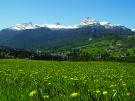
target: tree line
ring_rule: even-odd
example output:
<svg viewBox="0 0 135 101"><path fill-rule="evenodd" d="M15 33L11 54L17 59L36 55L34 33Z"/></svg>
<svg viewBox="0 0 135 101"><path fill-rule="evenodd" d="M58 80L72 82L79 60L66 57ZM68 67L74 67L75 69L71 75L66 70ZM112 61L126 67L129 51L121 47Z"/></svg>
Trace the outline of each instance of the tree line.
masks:
<svg viewBox="0 0 135 101"><path fill-rule="evenodd" d="M60 61L110 61L127 62L135 62L135 56L127 56L129 55L122 57L118 57L110 56L110 54L106 52L101 53L97 54L93 54L84 52L82 52L78 49L71 49L71 50L68 54L58 53L60 54L56 53L47 52L35 51L31 51L12 48L7 48L8 47L4 48L0 48L0 58L3 59L26 59L39 60L43 60Z"/></svg>

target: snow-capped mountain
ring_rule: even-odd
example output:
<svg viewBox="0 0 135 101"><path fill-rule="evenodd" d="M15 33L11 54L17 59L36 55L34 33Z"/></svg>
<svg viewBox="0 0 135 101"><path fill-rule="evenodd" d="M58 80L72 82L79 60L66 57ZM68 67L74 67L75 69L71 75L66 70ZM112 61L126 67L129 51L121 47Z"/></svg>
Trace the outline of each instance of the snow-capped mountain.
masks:
<svg viewBox="0 0 135 101"><path fill-rule="evenodd" d="M106 29L116 29L116 28L125 30L128 28L124 26L123 26L120 24L113 24L109 22L105 21L102 21L100 22L94 19L90 19L89 17L87 18L82 20L80 24L80 26L99 26L97 27L101 26L105 28Z"/></svg>
<svg viewBox="0 0 135 101"><path fill-rule="evenodd" d="M90 28L90 26L95 28L101 26L99 27L104 27L106 29L112 29L110 30L117 29L121 29L126 30L127 28L127 27L120 25L116 24L112 24L108 22L105 21L103 22L98 21L94 19L91 19L88 17L84 19L80 22L80 24L71 25L67 26L62 25L58 22L53 24L41 24L43 25L35 24L31 23L33 22L26 23L18 24L12 27L11 27L7 29L15 30L19 30L34 29L42 28L46 27L52 29L73 29L80 28L84 26L89 26Z"/></svg>

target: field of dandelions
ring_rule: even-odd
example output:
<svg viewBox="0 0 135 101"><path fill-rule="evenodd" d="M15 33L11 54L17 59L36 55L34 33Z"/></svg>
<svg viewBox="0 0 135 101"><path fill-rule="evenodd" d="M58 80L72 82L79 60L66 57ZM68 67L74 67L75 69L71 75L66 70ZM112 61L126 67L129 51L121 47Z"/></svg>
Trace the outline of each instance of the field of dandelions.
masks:
<svg viewBox="0 0 135 101"><path fill-rule="evenodd" d="M44 61L22 60L12 60L8 59L10 60L0 60L0 101L135 101L135 63L127 63L107 62L58 62Z"/></svg>

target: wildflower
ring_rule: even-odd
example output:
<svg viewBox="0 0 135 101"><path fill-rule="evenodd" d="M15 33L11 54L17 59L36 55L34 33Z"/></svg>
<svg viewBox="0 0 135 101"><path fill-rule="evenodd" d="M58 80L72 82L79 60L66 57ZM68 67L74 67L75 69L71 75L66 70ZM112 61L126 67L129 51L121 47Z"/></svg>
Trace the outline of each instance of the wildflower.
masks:
<svg viewBox="0 0 135 101"><path fill-rule="evenodd" d="M83 84L86 84L87 80L85 80L84 79Z"/></svg>
<svg viewBox="0 0 135 101"><path fill-rule="evenodd" d="M100 93L100 90L98 90L94 91L98 94Z"/></svg>
<svg viewBox="0 0 135 101"><path fill-rule="evenodd" d="M124 84L121 85L126 86L125 82Z"/></svg>
<svg viewBox="0 0 135 101"><path fill-rule="evenodd" d="M69 77L65 76L62 78L66 79Z"/></svg>
<svg viewBox="0 0 135 101"><path fill-rule="evenodd" d="M78 93L74 92L73 93L72 92L70 96L72 97L75 97L79 95Z"/></svg>
<svg viewBox="0 0 135 101"><path fill-rule="evenodd" d="M116 87L118 85L111 85L110 88Z"/></svg>
<svg viewBox="0 0 135 101"><path fill-rule="evenodd" d="M75 77L76 78L70 78L70 80L74 80L75 81L79 80L79 79Z"/></svg>
<svg viewBox="0 0 135 101"><path fill-rule="evenodd" d="M48 85L51 85L51 83L48 83Z"/></svg>
<svg viewBox="0 0 135 101"><path fill-rule="evenodd" d="M122 79L121 79L118 81L122 81Z"/></svg>
<svg viewBox="0 0 135 101"><path fill-rule="evenodd" d="M107 91L103 91L103 95L107 95L109 93Z"/></svg>
<svg viewBox="0 0 135 101"><path fill-rule="evenodd" d="M49 95L44 95L43 98L48 99L49 99Z"/></svg>
<svg viewBox="0 0 135 101"><path fill-rule="evenodd" d="M127 96L131 96L132 95L129 91L127 94Z"/></svg>
<svg viewBox="0 0 135 101"><path fill-rule="evenodd" d="M73 80L73 78L70 78L70 80Z"/></svg>
<svg viewBox="0 0 135 101"><path fill-rule="evenodd" d="M113 88L113 92L116 92L118 90L114 89Z"/></svg>
<svg viewBox="0 0 135 101"><path fill-rule="evenodd" d="M36 90L34 90L30 92L29 96L34 96L36 94Z"/></svg>

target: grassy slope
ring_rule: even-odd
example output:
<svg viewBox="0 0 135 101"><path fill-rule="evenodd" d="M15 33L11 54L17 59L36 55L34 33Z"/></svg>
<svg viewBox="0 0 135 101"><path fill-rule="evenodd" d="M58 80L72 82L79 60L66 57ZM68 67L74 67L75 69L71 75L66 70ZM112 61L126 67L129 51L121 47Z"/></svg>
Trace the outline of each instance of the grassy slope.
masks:
<svg viewBox="0 0 135 101"><path fill-rule="evenodd" d="M88 52L86 53L96 54L108 52L111 56L122 56L128 53L131 55L129 56L134 56L135 54L135 41L134 43L135 37L132 35L128 36L128 38L118 38L114 36L110 36L112 35L108 36L102 37L98 39L98 38L93 40L86 45L83 45L77 48L80 48L82 52Z"/></svg>
<svg viewBox="0 0 135 101"><path fill-rule="evenodd" d="M107 101L111 100L120 101L118 100L124 101L128 101L135 100L135 79L134 81L135 75L135 64L133 63L127 63L105 62L59 62L43 61L21 60L0 60L0 100L3 101L44 101L48 100L55 101L89 101L87 100L96 101L94 100ZM70 95L74 92L77 92L72 95ZM32 91L31 95L33 96L29 96ZM75 97L70 97L73 96Z"/></svg>

